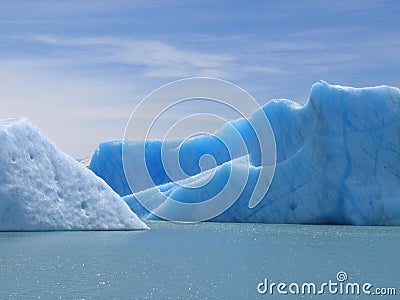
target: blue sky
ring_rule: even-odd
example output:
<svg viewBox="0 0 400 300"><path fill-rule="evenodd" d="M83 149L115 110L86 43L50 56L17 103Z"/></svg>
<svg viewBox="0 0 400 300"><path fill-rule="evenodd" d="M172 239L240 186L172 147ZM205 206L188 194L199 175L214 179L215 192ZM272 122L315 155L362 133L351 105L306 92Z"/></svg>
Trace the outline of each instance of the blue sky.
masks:
<svg viewBox="0 0 400 300"><path fill-rule="evenodd" d="M100 141L121 138L128 118L135 105L154 89L173 80L195 76L209 76L228 80L247 90L262 104L274 98L288 98L303 104L307 101L311 85L321 79L331 83L358 87L381 85L400 86L400 1L353 1L157 1L2 1L0 5L0 118L27 116L65 151L75 157L90 156Z"/></svg>

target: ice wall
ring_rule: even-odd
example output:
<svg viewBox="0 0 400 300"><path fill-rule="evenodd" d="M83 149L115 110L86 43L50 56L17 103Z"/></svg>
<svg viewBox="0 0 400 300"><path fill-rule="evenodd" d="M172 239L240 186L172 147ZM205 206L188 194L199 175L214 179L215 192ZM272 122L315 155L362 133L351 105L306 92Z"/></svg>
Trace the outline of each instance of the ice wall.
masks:
<svg viewBox="0 0 400 300"><path fill-rule="evenodd" d="M274 177L268 192L260 203L253 209L248 208L248 201L261 168L257 159L258 147L247 128L245 120L235 121L248 146L251 164L234 164L233 169L244 170L249 173L245 186L238 199L227 211L212 220L219 221L284 223L345 224L370 225L400 225L400 93L398 88L384 86L369 88L354 88L330 85L324 82L320 82L313 85L307 105L301 106L289 100L274 100L266 104L262 109L268 117L274 132L276 143L277 163ZM151 217L136 200L138 193L148 199L152 199L156 202L163 199L161 193L181 202L204 201L226 185L226 170L232 168L231 160L239 157L242 153L226 156L213 140L206 140L202 137L193 141L193 148L189 143L182 153L181 160L189 165L188 170L193 172L193 176L182 180L196 182L208 174L194 167L199 165L199 158L206 153L214 155L218 165L215 169L214 181L200 189L189 189L182 186L179 181L171 182L163 173L161 164L157 152L161 145L160 141L149 141L145 143L147 160L155 163L148 166L159 186L151 189L140 188L131 196L126 196L124 200L140 215ZM125 185L120 153L122 142L115 141L102 143L93 156L91 168L122 195L129 195L129 188ZM143 147L143 141L130 142L131 152L135 152L135 147ZM160 202L160 210L169 209Z"/></svg>

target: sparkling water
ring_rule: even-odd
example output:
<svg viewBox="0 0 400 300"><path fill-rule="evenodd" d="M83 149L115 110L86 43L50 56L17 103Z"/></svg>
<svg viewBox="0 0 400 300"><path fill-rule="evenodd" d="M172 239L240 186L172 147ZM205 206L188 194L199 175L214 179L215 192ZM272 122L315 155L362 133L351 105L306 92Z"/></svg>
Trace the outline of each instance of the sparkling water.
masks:
<svg viewBox="0 0 400 300"><path fill-rule="evenodd" d="M318 294L322 283L332 281L339 285L339 273L347 275L345 282L362 284L368 282L374 286L369 290L375 293L375 287L396 288L397 296L385 296L389 299L395 299L400 292L399 272L400 260L400 227L323 226L214 223L180 224L170 222L154 221L149 223L151 231L121 232L50 232L0 233L0 299L197 299L358 299L365 299L367 295L345 295L344 291L331 294L325 286L324 293ZM317 294L301 294L301 285L305 282L316 284ZM300 293L293 296L288 287L291 283L300 286ZM287 295L281 295L276 288L279 283L285 283ZM258 288L265 291L266 279L269 285L265 294L259 293ZM371 294L368 298L380 298ZM276 284L271 290L271 282Z"/></svg>

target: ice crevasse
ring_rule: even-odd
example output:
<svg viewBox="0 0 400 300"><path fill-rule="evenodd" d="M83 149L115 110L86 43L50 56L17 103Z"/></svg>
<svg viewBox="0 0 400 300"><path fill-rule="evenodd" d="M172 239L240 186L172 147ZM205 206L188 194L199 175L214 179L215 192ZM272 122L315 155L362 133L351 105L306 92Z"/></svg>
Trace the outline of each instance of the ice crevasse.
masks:
<svg viewBox="0 0 400 300"><path fill-rule="evenodd" d="M169 209L161 203L165 195L179 202L200 202L219 192L229 179L229 171L234 170L248 174L245 186L236 200L227 210L210 221L236 222L379 225L400 225L400 89L393 87L384 86L365 88L355 88L330 85L322 81L312 86L308 102L303 106L289 100L272 100L251 116L250 123L257 127L257 119L262 112L267 116L275 136L276 148L276 164L275 173L268 191L256 207L250 209L248 203L261 168L259 158L259 146L247 119L239 119L215 132L215 137L202 136L191 139L181 145L179 152L179 162L188 177L173 181L164 169L161 148L174 152L180 141L108 141L101 143L92 156L90 168L124 198L133 211L143 218L156 218L138 202L138 195L160 202L160 209ZM137 185L132 188L127 184L122 161L122 147L125 155L135 156L139 149L144 147L148 171L154 183L152 187L140 181L141 172L137 172ZM234 127L240 134L247 147L247 153L227 151L223 142L231 143L229 128ZM208 184L196 189L187 188L182 182L199 182L209 175L209 168L213 168L213 178ZM200 166L199 161L204 154L212 155L217 166Z"/></svg>
<svg viewBox="0 0 400 300"><path fill-rule="evenodd" d="M115 192L101 179L85 168L77 161L63 152L56 146L35 126L25 118L17 118L0 120L0 231L38 231L61 230L132 230L148 228Z"/></svg>

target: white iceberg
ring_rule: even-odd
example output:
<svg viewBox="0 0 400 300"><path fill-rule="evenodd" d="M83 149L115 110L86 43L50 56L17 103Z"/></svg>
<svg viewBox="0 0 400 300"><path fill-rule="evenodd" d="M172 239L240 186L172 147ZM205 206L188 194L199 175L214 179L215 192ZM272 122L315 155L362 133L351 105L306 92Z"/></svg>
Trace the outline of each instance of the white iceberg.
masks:
<svg viewBox="0 0 400 300"><path fill-rule="evenodd" d="M232 161L244 154L239 152L229 158L215 141L201 137L195 138L181 150L179 158L183 165L192 173L192 177L172 182L165 173L159 152L161 141L146 141L146 159L149 172L158 186L140 189L129 195L130 189L126 182L121 157L122 141L103 142L92 156L91 169L103 178L121 195L138 215L147 218L155 218L137 201L138 197L156 205L152 212L174 210L176 206L163 203L164 195L178 202L203 202L221 191L228 181L227 170L235 170L244 174L245 185L238 198L229 209L212 219L212 221L241 222L332 224L377 225L400 225L400 89L392 87L354 88L330 85L324 82L313 84L309 101L303 106L288 100L274 100L263 106L262 110L268 118L274 132L276 144L276 167L274 177L267 193L256 207L249 209L249 200L262 167L257 156L260 150L246 127L246 120L237 120L232 123L241 134L248 148L249 164L237 164ZM214 178L207 184L197 189L187 188L188 182L197 182L208 176L208 171L199 168L199 157L205 154L212 154L218 166L213 169ZM130 149L123 154L135 153L135 147L143 147L143 141L126 141L124 147ZM224 128L215 135L223 136Z"/></svg>
<svg viewBox="0 0 400 300"><path fill-rule="evenodd" d="M25 118L0 120L0 231L36 231L59 230L132 230L148 228L129 208L123 200L101 179L85 168L78 162L64 153L59 149L32 124Z"/></svg>

